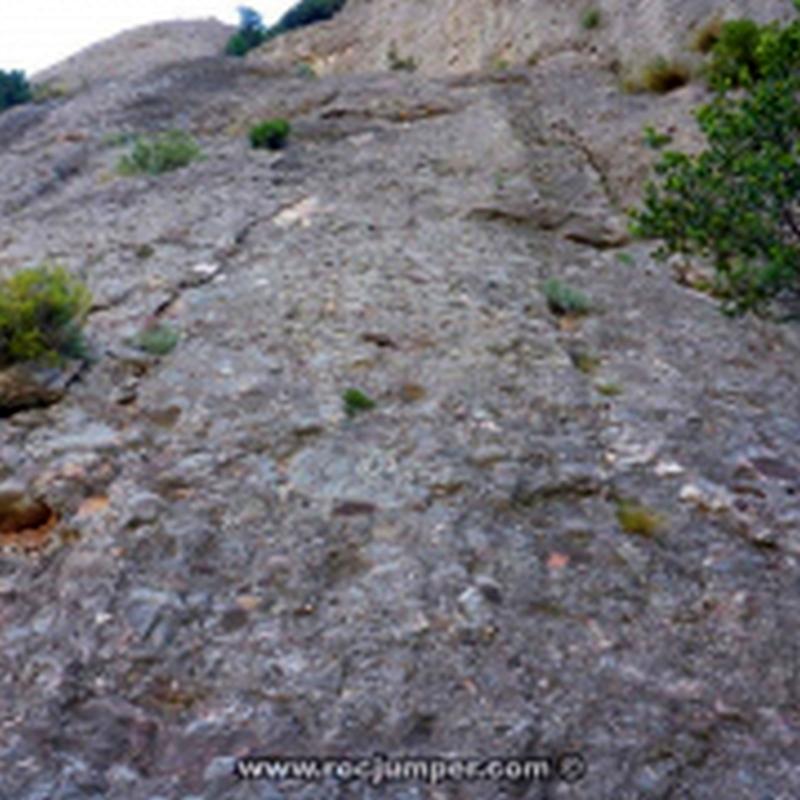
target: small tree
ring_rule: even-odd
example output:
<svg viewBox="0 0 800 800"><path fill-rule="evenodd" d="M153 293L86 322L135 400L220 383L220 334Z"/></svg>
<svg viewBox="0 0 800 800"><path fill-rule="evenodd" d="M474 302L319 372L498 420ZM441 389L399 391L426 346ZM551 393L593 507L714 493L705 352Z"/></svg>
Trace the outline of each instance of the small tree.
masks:
<svg viewBox="0 0 800 800"><path fill-rule="evenodd" d="M238 31L228 40L225 52L229 55L241 57L251 50L259 46L267 39L268 31L264 25L260 14L252 8L243 6L238 9L240 20Z"/></svg>
<svg viewBox="0 0 800 800"><path fill-rule="evenodd" d="M759 29L755 47L746 46L741 64L730 56L729 40L723 36L712 51L712 61L725 47L724 67L713 82L714 98L695 113L706 140L706 148L696 156L665 150L655 168L659 180L646 186L643 208L633 213L633 230L640 235L662 239L663 245L655 255L690 254L710 258L716 270L716 293L723 299L725 311L736 312L762 308L767 301L787 290L800 290L800 104L796 101L800 90L800 20L781 28L773 24ZM665 141L651 132L650 143L660 149Z"/></svg>
<svg viewBox="0 0 800 800"><path fill-rule="evenodd" d="M7 72L0 70L0 111L22 103L29 102L32 98L32 91L23 71L15 71Z"/></svg>

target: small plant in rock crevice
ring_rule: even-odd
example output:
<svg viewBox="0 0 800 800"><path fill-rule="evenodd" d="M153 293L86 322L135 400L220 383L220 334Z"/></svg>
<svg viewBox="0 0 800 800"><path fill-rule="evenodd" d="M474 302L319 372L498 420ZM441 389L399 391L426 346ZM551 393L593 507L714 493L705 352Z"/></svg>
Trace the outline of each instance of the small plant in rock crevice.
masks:
<svg viewBox="0 0 800 800"><path fill-rule="evenodd" d="M664 521L661 516L649 508L635 501L625 500L619 503L617 507L617 519L620 526L625 533L649 538L654 536L663 529Z"/></svg>
<svg viewBox="0 0 800 800"><path fill-rule="evenodd" d="M371 410L376 407L376 402L362 391L356 388L349 388L344 392L342 397L344 410L347 415L352 417L359 413Z"/></svg>
<svg viewBox="0 0 800 800"><path fill-rule="evenodd" d="M584 30L590 31L599 27L602 18L599 9L593 7L585 10L581 16L581 25Z"/></svg>
<svg viewBox="0 0 800 800"><path fill-rule="evenodd" d="M387 55L387 60L390 71L401 71L412 72L416 71L418 65L416 61L413 57L401 57L397 49L396 43L392 42Z"/></svg>
<svg viewBox="0 0 800 800"><path fill-rule="evenodd" d="M550 278L543 284L542 288L548 307L552 313L558 316L568 315L575 316L587 315L591 310L591 302L583 293L554 278Z"/></svg>
<svg viewBox="0 0 800 800"><path fill-rule="evenodd" d="M252 147L258 149L266 149L277 150L283 148L286 144L291 132L291 125L286 119L280 118L273 118L254 125L249 132L249 140Z"/></svg>
<svg viewBox="0 0 800 800"><path fill-rule="evenodd" d="M133 343L138 349L151 355L160 356L167 355L173 351L179 342L179 334L172 326L161 322L155 322L146 326L135 339Z"/></svg>

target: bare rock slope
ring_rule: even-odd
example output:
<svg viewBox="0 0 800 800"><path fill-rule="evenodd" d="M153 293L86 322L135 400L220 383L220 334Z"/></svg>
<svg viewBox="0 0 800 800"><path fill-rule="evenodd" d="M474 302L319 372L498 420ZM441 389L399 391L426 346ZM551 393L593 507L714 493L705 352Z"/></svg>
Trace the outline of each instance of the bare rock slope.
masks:
<svg viewBox="0 0 800 800"><path fill-rule="evenodd" d="M647 161L637 141L644 124L666 123L691 140L689 108L703 96L699 85L662 97L621 95L614 75L580 53L566 51L535 66L467 75L341 74L310 81L277 64L207 53L93 80L68 96L0 115L0 273L52 258L83 274L96 298L87 329L96 355L57 404L0 420L0 797L18 800L141 800L558 798L787 800L799 796L800 676L795 628L800 610L800 330L752 318L726 319L708 297L681 285L625 234L623 207L636 193ZM248 754L368 758L384 755L560 759L550 782L456 781L243 781L233 775L236 758ZM122 178L115 170L122 135L176 127L193 132L206 158L159 177ZM581 320L559 319L548 310L540 286L553 276L588 295L593 312ZM251 151L245 137L249 123L278 114L291 118L294 134L283 152ZM180 332L177 348L159 358L131 347L131 339L155 319ZM341 395L352 386L374 398L376 408L349 416ZM383 5L353 2L350 15Z"/></svg>
<svg viewBox="0 0 800 800"><path fill-rule="evenodd" d="M280 38L263 47L250 58L272 60L302 60L325 72L355 72L388 68L396 55L427 74L435 74L494 69L500 64L531 64L565 51L590 53L623 70L634 70L656 58L692 60L691 45L698 32L716 20L746 16L762 21L787 18L793 10L790 0L690 0L492 0L439 0L430 3L405 0L349 0L343 11L330 22ZM589 10L596 13L595 21L587 26L582 21Z"/></svg>

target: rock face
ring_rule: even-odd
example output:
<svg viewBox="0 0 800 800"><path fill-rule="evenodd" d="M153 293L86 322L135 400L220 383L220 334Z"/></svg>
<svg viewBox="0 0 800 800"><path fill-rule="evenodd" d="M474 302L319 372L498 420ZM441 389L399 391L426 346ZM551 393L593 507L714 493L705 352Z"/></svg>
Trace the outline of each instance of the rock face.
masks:
<svg viewBox="0 0 800 800"><path fill-rule="evenodd" d="M330 22L274 40L249 57L257 60L306 61L322 72L358 72L389 69L394 56L412 61L421 72L436 74L496 69L499 64L531 64L567 51L594 55L609 65L633 69L657 57L691 59L690 46L697 31L714 20L747 16L762 22L790 17L793 5L787 0L607 0L439 0L424 2L403 0L349 0L343 11ZM588 9L598 12L597 23L589 28L581 22Z"/></svg>
<svg viewBox="0 0 800 800"><path fill-rule="evenodd" d="M34 76L36 82L51 87L52 91L68 93L87 88L90 84L115 78L130 79L134 74L170 64L218 54L224 47L233 29L214 19L189 21L179 21L146 25L95 44L53 67L43 70Z"/></svg>
<svg viewBox="0 0 800 800"><path fill-rule="evenodd" d="M83 274L97 300L87 328L96 357L59 403L0 421L0 797L79 800L413 798L787 798L800 796L796 746L800 732L796 622L800 608L799 329L750 318L732 320L649 258L647 243L625 243L624 205L637 196L648 157L638 143L644 124L672 125L679 140L692 141L689 110L704 94L696 84L664 97L622 94L612 73L583 53L565 51L536 65L464 76L385 72L302 79L291 68L208 53L172 63L131 66L131 73L97 77L68 96L0 114L0 269L5 273L50 257ZM527 759L581 753L585 775L567 758L552 782L296 781L244 781L234 776L235 760L247 754L369 758L374 754ZM117 176L120 135L177 127L193 132L207 157L158 178ZM594 310L581 320L553 316L540 288L552 276L585 292ZM245 136L250 123L279 114L292 119L293 137L282 152L252 151ZM181 334L173 352L156 357L130 347L131 338L156 319ZM384 4L353 2L336 24L362 19L364 31ZM341 395L353 386L376 402L375 408L348 416ZM292 48L328 35L330 26L295 37ZM554 3L551 14L576 14L571 5ZM645 518L631 524L622 506Z"/></svg>

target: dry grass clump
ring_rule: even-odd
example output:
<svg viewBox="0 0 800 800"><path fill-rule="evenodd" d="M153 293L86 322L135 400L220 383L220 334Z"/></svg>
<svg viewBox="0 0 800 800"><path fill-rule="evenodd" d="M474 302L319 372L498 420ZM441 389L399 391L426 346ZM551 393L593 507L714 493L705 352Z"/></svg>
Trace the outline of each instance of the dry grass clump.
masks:
<svg viewBox="0 0 800 800"><path fill-rule="evenodd" d="M714 15L696 27L692 33L689 46L692 51L705 55L709 53L720 39L724 22L721 16Z"/></svg>
<svg viewBox="0 0 800 800"><path fill-rule="evenodd" d="M692 80L692 70L685 62L677 60L669 60L660 56L627 74L623 81L623 89L628 93L649 92L660 94L665 94L687 85Z"/></svg>

